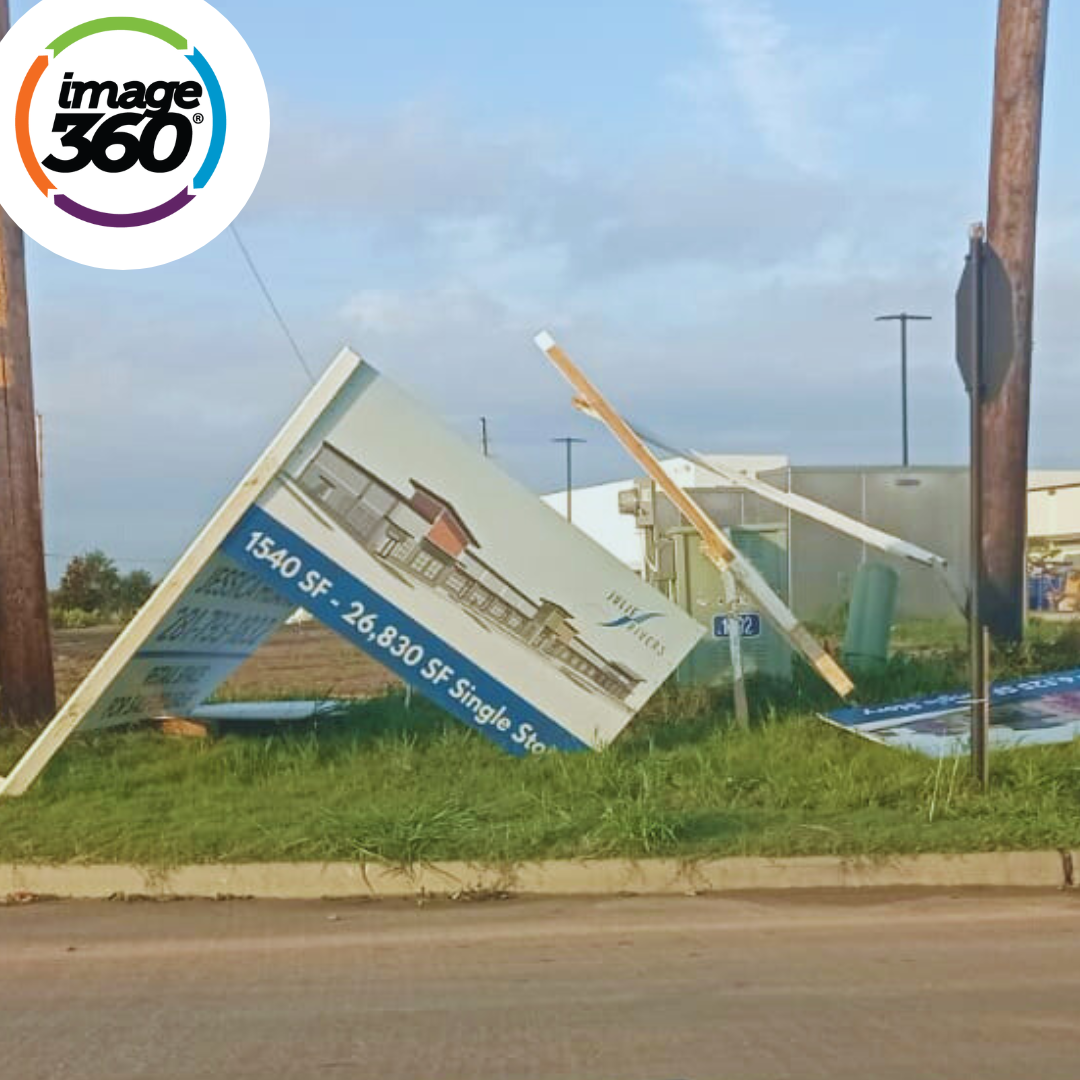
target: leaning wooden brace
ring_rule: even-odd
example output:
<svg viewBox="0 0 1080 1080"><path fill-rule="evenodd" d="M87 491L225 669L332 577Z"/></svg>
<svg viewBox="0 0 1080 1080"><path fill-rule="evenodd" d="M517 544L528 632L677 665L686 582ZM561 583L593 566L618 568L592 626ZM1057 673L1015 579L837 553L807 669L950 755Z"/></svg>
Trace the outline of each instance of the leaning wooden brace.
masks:
<svg viewBox="0 0 1080 1080"><path fill-rule="evenodd" d="M775 593L755 567L740 554L723 532L691 497L669 477L651 451L547 332L541 332L534 341L580 396L585 404L609 429L628 452L672 501L700 534L703 553L723 572L730 572L744 591L754 600L782 635L841 697L846 697L855 688L852 680Z"/></svg>

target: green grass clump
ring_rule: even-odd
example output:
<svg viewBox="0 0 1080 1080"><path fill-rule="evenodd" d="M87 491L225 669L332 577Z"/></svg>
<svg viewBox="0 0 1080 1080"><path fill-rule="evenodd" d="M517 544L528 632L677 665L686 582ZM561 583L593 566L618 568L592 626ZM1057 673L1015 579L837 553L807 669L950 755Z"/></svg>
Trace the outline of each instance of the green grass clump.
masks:
<svg viewBox="0 0 1080 1080"><path fill-rule="evenodd" d="M730 721L726 694L704 691L663 690L615 744L601 752L516 760L418 698L408 708L400 693L358 705L343 719L271 734L227 734L211 740L167 739L149 729L95 734L74 738L25 797L0 802L0 861L132 862L158 867L190 862L281 860L379 860L400 865L448 858L505 863L541 858L833 854L870 856L927 851L967 851L1067 847L1080 843L1080 744L995 753L992 789L984 794L970 780L966 760L937 762L909 752L875 745L821 723L813 714L836 704L826 688L802 668L792 684L751 686L755 715L751 731L738 730ZM896 657L883 672L860 683L859 700L870 702L964 686L965 662L962 644L945 644ZM994 657L998 677L1078 666L1080 637L1074 628L1036 627L1025 646ZM0 772L9 767L26 745L28 735L0 734Z"/></svg>

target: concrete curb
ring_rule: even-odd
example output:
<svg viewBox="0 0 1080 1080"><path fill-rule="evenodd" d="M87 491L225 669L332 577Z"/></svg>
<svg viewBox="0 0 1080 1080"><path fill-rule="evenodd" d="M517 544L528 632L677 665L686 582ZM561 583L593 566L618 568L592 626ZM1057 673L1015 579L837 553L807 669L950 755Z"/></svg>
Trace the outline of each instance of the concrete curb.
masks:
<svg viewBox="0 0 1080 1080"><path fill-rule="evenodd" d="M1072 854L1066 851L909 856L877 859L830 857L784 858L735 858L716 860L643 860L553 861L502 866L447 862L400 868L371 863L211 864L162 869L117 865L0 865L0 897L52 897L68 899L101 899L122 897L183 898L237 897L267 899L474 897L498 895L566 896L622 895L677 895L765 890L899 888L1072 888Z"/></svg>

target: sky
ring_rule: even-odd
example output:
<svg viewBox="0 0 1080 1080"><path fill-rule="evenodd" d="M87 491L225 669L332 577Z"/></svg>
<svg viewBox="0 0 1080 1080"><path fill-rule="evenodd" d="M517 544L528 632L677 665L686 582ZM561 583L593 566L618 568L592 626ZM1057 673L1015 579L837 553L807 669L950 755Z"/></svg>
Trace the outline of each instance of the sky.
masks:
<svg viewBox="0 0 1080 1080"><path fill-rule="evenodd" d="M634 474L605 430L571 410L566 386L531 342L547 327L626 414L676 444L714 453L787 453L796 464L897 463L900 452L899 330L873 316L905 309L934 316L910 329L911 456L914 463L963 463L967 452L966 400L954 361L953 299L972 222L985 217L996 6L995 1L717 0L409 0L396 4L333 0L303 7L280 0L222 0L216 5L249 42L268 84L272 126L266 172L236 225L312 368L319 372L344 343L425 401L470 440L487 416L493 453L509 472L540 492L561 487L565 457L553 437L576 435L575 481L586 484ZM68 556L99 546L123 564L164 572L306 392L308 379L272 316L229 231L186 259L153 270L114 272L75 265L28 241L28 270L37 401L45 429L46 542L53 580ZM1051 8L1037 282L1031 464L1080 468L1074 435L1080 376L1072 317L1080 287L1079 94L1067 71L1080 46L1080 5L1060 2ZM30 4L11 0L14 18Z"/></svg>

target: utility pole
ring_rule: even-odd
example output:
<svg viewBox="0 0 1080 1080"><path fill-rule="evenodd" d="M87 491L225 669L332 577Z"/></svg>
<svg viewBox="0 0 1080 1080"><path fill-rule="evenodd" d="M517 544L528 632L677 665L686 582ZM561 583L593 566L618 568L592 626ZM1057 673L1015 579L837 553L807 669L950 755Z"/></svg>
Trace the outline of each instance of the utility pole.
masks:
<svg viewBox="0 0 1080 1080"><path fill-rule="evenodd" d="M488 425L486 417L480 417L481 449L484 457L489 457L489 448Z"/></svg>
<svg viewBox="0 0 1080 1080"><path fill-rule="evenodd" d="M912 321L931 321L933 317L902 312L897 314L878 316L875 321L882 322L898 321L901 326L901 391L902 413L902 463L905 468L909 465L908 397L908 342L907 331L908 323Z"/></svg>
<svg viewBox="0 0 1080 1080"><path fill-rule="evenodd" d="M982 408L983 539L984 593L981 599L982 615L994 638L1007 643L1022 640L1025 609L1027 477L1036 228L1044 79L1049 0L999 0L989 194L988 239L1000 257L1013 288L1013 360L999 395Z"/></svg>
<svg viewBox="0 0 1080 1080"><path fill-rule="evenodd" d="M33 397L23 235L4 209L0 207L0 716L6 724L32 723L50 717L55 709L55 690L44 557L35 411ZM7 0L0 0L0 38L10 26Z"/></svg>
<svg viewBox="0 0 1080 1080"><path fill-rule="evenodd" d="M574 444L584 444L588 440L572 437L559 437L551 440L556 443L564 443L566 448L566 518L568 522L572 521L572 453Z"/></svg>

